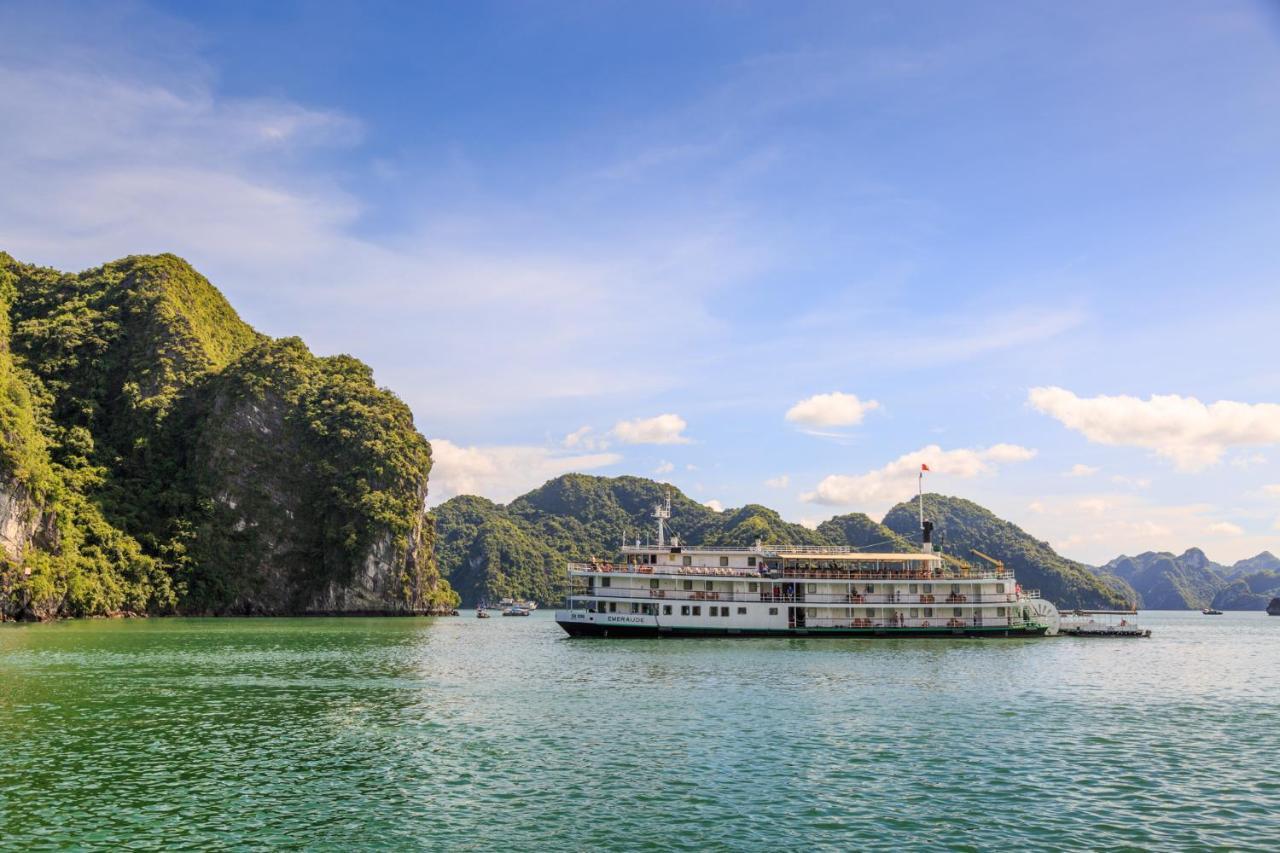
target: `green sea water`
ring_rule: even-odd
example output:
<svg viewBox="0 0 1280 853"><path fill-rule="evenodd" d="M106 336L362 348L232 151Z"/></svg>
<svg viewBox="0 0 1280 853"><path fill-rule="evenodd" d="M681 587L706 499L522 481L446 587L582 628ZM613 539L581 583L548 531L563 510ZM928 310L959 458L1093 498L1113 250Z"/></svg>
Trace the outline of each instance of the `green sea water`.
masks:
<svg viewBox="0 0 1280 853"><path fill-rule="evenodd" d="M602 640L565 638L545 611L526 619L446 619L165 619L0 626L0 845L6 848L613 849L857 849L917 846L975 849L1277 848L1280 831L1280 619L1258 614L1146 614L1151 640L842 640L802 639Z"/></svg>

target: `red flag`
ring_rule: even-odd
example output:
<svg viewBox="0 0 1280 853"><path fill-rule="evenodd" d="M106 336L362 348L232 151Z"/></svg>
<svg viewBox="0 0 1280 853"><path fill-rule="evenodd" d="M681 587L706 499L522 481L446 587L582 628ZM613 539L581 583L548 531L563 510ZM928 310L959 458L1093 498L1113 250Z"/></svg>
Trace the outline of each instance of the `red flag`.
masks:
<svg viewBox="0 0 1280 853"><path fill-rule="evenodd" d="M927 464L922 464L921 466L921 470L922 472L929 471L931 470Z"/></svg>

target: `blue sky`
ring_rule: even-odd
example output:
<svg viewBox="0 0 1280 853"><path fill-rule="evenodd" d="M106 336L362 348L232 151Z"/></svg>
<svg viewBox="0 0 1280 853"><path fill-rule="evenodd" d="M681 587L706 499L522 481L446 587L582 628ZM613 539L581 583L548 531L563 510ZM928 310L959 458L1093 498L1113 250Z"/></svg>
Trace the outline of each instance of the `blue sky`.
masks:
<svg viewBox="0 0 1280 853"><path fill-rule="evenodd" d="M1280 285L1280 14L1255 3L792 3L293 3L0 5L0 246L24 260L76 270L130 253L176 251L208 275L255 326L271 334L301 334L318 353L354 352L410 404L436 451L432 501L473 490L503 501L565 470L657 476L716 506L762 502L806 523L855 509L878 515L913 491L919 462L931 464L930 488L975 499L1081 560L1101 561L1124 551L1200 546L1221 561L1280 547Z"/></svg>

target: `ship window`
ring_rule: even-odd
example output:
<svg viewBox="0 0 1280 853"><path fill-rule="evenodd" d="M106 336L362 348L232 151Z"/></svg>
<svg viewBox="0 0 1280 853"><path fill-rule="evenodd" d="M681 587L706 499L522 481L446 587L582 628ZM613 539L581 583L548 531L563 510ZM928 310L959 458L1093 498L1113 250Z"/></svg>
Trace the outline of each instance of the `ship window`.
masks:
<svg viewBox="0 0 1280 853"><path fill-rule="evenodd" d="M647 603L642 606L642 612L646 615L656 615L656 605L649 603Z"/></svg>
<svg viewBox="0 0 1280 853"><path fill-rule="evenodd" d="M960 584L951 584L951 591L954 593L960 593Z"/></svg>
<svg viewBox="0 0 1280 853"><path fill-rule="evenodd" d="M918 584L909 584L909 593L914 594L918 593Z"/></svg>
<svg viewBox="0 0 1280 853"><path fill-rule="evenodd" d="M755 593L759 591L759 584L756 582L748 582L748 592Z"/></svg>
<svg viewBox="0 0 1280 853"><path fill-rule="evenodd" d="M721 608L721 616L722 618L730 616L730 608L726 606Z"/></svg>
<svg viewBox="0 0 1280 853"><path fill-rule="evenodd" d="M617 612L617 602L609 602L609 612Z"/></svg>
<svg viewBox="0 0 1280 853"><path fill-rule="evenodd" d="M816 594L817 590L817 584L806 584L806 593L812 594Z"/></svg>
<svg viewBox="0 0 1280 853"><path fill-rule="evenodd" d="M865 593L874 593L874 584L867 584L865 587Z"/></svg>
<svg viewBox="0 0 1280 853"><path fill-rule="evenodd" d="M662 611L664 615L672 615L672 605L663 605Z"/></svg>
<svg viewBox="0 0 1280 853"><path fill-rule="evenodd" d="M631 611L633 614L639 612L639 603L633 602L631 604Z"/></svg>
<svg viewBox="0 0 1280 853"><path fill-rule="evenodd" d="M682 583L682 589L687 590L692 590L693 586L693 581L689 580L683 580Z"/></svg>
<svg viewBox="0 0 1280 853"><path fill-rule="evenodd" d="M909 617L915 619L913 618L918 618L919 614L918 608L911 608L909 612Z"/></svg>
<svg viewBox="0 0 1280 853"><path fill-rule="evenodd" d="M689 555L683 555L682 558L682 566L692 566L692 557Z"/></svg>
<svg viewBox="0 0 1280 853"><path fill-rule="evenodd" d="M876 615L876 608L867 608L866 613L868 617L872 617Z"/></svg>
<svg viewBox="0 0 1280 853"><path fill-rule="evenodd" d="M924 608L923 612L924 618L929 618L934 616L934 612L933 608Z"/></svg>
<svg viewBox="0 0 1280 853"><path fill-rule="evenodd" d="M722 567L727 567L729 564L729 558L726 556L721 556L719 559L719 565Z"/></svg>
<svg viewBox="0 0 1280 853"><path fill-rule="evenodd" d="M778 607L770 607L768 610L768 614L772 616L778 615Z"/></svg>
<svg viewBox="0 0 1280 853"><path fill-rule="evenodd" d="M932 592L932 584L923 584L923 592L927 594Z"/></svg>
<svg viewBox="0 0 1280 853"><path fill-rule="evenodd" d="M996 610L996 616L1005 616L1005 607L997 607Z"/></svg>
<svg viewBox="0 0 1280 853"><path fill-rule="evenodd" d="M753 556L749 556L747 560L748 567L756 567L757 563L757 558Z"/></svg>
<svg viewBox="0 0 1280 853"><path fill-rule="evenodd" d="M953 615L957 617L962 616L962 609L957 607L953 609Z"/></svg>
<svg viewBox="0 0 1280 853"><path fill-rule="evenodd" d="M681 615L687 616L690 615L690 607L686 605L681 607Z"/></svg>
<svg viewBox="0 0 1280 853"><path fill-rule="evenodd" d="M697 616L701 615L701 606L692 606L692 615Z"/></svg>
<svg viewBox="0 0 1280 853"><path fill-rule="evenodd" d="M712 591L714 588L714 581L704 581L704 589L707 591Z"/></svg>
<svg viewBox="0 0 1280 853"><path fill-rule="evenodd" d="M747 607L738 607L737 610L738 615L746 615L747 611Z"/></svg>
<svg viewBox="0 0 1280 853"><path fill-rule="evenodd" d="M649 581L649 589L659 589L659 580L656 578L651 578Z"/></svg>
<svg viewBox="0 0 1280 853"><path fill-rule="evenodd" d="M715 617L719 615L719 609L716 605L709 608L709 616Z"/></svg>
<svg viewBox="0 0 1280 853"><path fill-rule="evenodd" d="M607 577L603 577L601 580L601 587L610 587L611 583L611 578Z"/></svg>
<svg viewBox="0 0 1280 853"><path fill-rule="evenodd" d="M807 618L816 618L817 613L815 608L805 608L804 611Z"/></svg>

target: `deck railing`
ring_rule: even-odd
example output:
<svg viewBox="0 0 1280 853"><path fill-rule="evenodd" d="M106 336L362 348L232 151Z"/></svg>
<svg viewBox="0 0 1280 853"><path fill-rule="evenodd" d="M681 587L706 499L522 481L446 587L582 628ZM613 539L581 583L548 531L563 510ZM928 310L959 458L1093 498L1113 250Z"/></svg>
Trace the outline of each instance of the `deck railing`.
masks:
<svg viewBox="0 0 1280 853"><path fill-rule="evenodd" d="M571 562L568 567L571 574L592 574L669 575L716 578L773 580L777 578L801 580L829 580L856 581L861 580L884 581L919 580L930 581L985 580L1014 579L1011 571L908 569L897 564L871 569L796 569L770 570L763 567L752 568L703 566L639 565L598 562L591 563Z"/></svg>
<svg viewBox="0 0 1280 853"><path fill-rule="evenodd" d="M1020 597L1017 592L981 594L936 594L889 593L834 594L812 593L775 594L771 591L741 592L666 589L628 589L624 588L575 586L570 594L574 596L588 596L637 600L759 602L820 604L941 606L963 604L1003 604L1016 603Z"/></svg>
<svg viewBox="0 0 1280 853"><path fill-rule="evenodd" d="M974 627L1001 628L1022 628L1038 624L1010 616L1002 617L940 617L915 619L905 618L896 620L879 618L812 618L790 621L788 627L799 629L814 628L871 628L888 630L910 628L953 628L960 629Z"/></svg>

